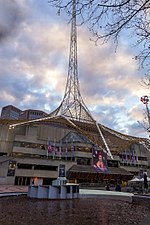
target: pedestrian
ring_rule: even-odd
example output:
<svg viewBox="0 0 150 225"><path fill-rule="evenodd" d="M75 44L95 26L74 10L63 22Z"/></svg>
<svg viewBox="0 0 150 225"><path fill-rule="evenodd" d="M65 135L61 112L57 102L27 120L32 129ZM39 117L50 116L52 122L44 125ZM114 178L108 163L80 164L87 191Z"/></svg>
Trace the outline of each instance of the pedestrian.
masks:
<svg viewBox="0 0 150 225"><path fill-rule="evenodd" d="M121 185L119 184L117 184L115 190L115 191L120 192L121 192Z"/></svg>
<svg viewBox="0 0 150 225"><path fill-rule="evenodd" d="M106 186L106 190L109 191L110 191L110 188L108 183Z"/></svg>
<svg viewBox="0 0 150 225"><path fill-rule="evenodd" d="M148 191L148 185L147 176L145 172L144 175L144 192L147 193Z"/></svg>

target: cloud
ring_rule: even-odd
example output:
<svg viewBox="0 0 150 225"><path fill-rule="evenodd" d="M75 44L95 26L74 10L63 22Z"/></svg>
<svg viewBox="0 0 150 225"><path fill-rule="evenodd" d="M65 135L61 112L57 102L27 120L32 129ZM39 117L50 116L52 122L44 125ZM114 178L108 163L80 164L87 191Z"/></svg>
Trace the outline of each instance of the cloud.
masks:
<svg viewBox="0 0 150 225"><path fill-rule="evenodd" d="M4 0L6 1L0 0L0 6L1 4L0 11L0 42L5 40L8 38L18 30L25 17L26 13L26 8L24 3L24 5L19 2L21 1L15 0ZM24 2L23 0L22 3Z"/></svg>
<svg viewBox="0 0 150 225"><path fill-rule="evenodd" d="M5 101L8 103L4 104L18 104L18 108L21 103L21 107L38 107L43 108L43 105L48 105L48 101L50 106L45 108L53 109L54 106L60 104L57 102L61 100L60 93L61 83L65 83L66 76L59 73L62 69L61 63L63 65L66 60L65 60L66 51L67 39L65 35L65 27L60 26L59 27L57 23L53 24L51 23L47 24L40 23L36 20L28 18L24 20L24 26L20 28L20 32L16 33L16 36L13 36L10 32L11 42L8 41L3 44L0 50L0 54L1 58L0 63L0 86L2 91L4 89L5 100L1 102L1 107L3 106ZM62 93L64 90L64 85L62 85Z"/></svg>
<svg viewBox="0 0 150 225"><path fill-rule="evenodd" d="M0 15L0 38L1 42L0 55L0 86L1 90L0 103L0 108L11 103L21 109L34 108L49 112L53 111L61 102L64 94L68 70L68 62L70 35L70 25L60 17L56 17L47 3L41 0L37 1L21 1L17 0L11 1L6 0L1 9L4 13ZM137 121L142 119L142 115L140 115L139 108L142 109L143 105L139 103L139 98L146 93L139 84L141 74L137 69L137 65L133 58L132 52L126 44L122 43L116 54L112 43L100 46L95 46L94 43L89 41L90 33L83 27L78 27L78 54L79 78L81 94L87 106L90 110L97 121L113 129L132 134L140 134L140 130Z"/></svg>

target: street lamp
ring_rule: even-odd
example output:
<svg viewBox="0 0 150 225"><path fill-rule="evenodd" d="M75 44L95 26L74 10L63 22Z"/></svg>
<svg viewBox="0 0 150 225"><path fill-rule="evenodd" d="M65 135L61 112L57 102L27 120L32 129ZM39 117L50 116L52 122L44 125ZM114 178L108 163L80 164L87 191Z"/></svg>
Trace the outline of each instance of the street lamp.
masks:
<svg viewBox="0 0 150 225"><path fill-rule="evenodd" d="M149 100L148 96L143 96L142 95L141 100L143 103L143 105L144 103L146 107L146 111L148 120L148 126L149 126L147 130L149 133L150 131L150 115L148 105Z"/></svg>

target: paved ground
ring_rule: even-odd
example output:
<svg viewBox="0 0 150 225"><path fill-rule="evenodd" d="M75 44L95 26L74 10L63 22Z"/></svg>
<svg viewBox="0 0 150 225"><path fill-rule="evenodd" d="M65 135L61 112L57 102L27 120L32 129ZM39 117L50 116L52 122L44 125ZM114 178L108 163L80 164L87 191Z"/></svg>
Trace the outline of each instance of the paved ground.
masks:
<svg viewBox="0 0 150 225"><path fill-rule="evenodd" d="M133 194L132 193L124 192L107 191L103 190L99 190L85 189L84 189L80 189L80 193L83 194L85 193L90 195L91 194L95 195L96 194L101 194L99 193L103 194L114 195L119 196L117 195L124 196L133 196ZM7 193L14 193L18 192L16 193L22 192L24 193L28 191L28 186L23 186L7 185L0 185L0 194ZM144 195L140 195L143 196L150 197L150 192L149 194Z"/></svg>
<svg viewBox="0 0 150 225"><path fill-rule="evenodd" d="M134 195L135 194L124 192L109 191L103 190L93 190L81 189L79 193L80 193L80 198L95 198L93 197L99 198L112 199L125 201L132 202L132 198Z"/></svg>
<svg viewBox="0 0 150 225"><path fill-rule="evenodd" d="M112 199L115 198L119 200L133 201L132 200L133 195L132 193L118 192L112 191L98 190L80 189L80 197L83 198L91 198L95 197L100 198L108 198ZM17 194L18 195L20 193L27 193L28 189L28 186L24 186L6 185L0 185L0 196L8 196Z"/></svg>
<svg viewBox="0 0 150 225"><path fill-rule="evenodd" d="M10 197L0 198L0 224L5 225L61 225L98 225L149 225L149 220L148 214L150 210L150 201L145 200L141 199L137 199L131 203L123 201L118 200L90 198L83 198L71 200L57 200L53 201L49 200L28 198L22 195L23 196L16 196Z"/></svg>
<svg viewBox="0 0 150 225"><path fill-rule="evenodd" d="M103 202L104 206L100 209L103 211L103 217L102 217L104 221L101 221L102 225L110 224L117 225L122 225L122 221L126 225L130 224L145 225L150 225L150 212L149 208L150 204L149 205L150 199L150 193L147 195L134 195L133 198L135 198L133 204L122 201L115 201L111 200L111 196L126 196L133 195L130 193L119 192L92 190L80 190L81 194L85 195L85 197L79 202L83 203L85 200L86 202L83 208L88 205L88 207L85 211L86 213L85 217L88 221L90 218L86 218L87 212L89 208L89 205L94 203L99 205L100 208ZM38 200L23 198L24 203L20 203L20 200L21 196L18 200L16 197L10 198L3 199L0 201L3 206L3 211L0 215L0 222L3 222L4 225L16 225L16 221L18 221L18 211L21 207L21 212L28 211L29 207L33 204L38 204L42 207L46 206L44 204L52 204L52 201L40 201ZM28 186L1 185L0 186L0 197L13 195L18 195L18 193L27 193L28 189ZM98 193L102 196L107 194L107 201L102 199L96 200ZM38 212L36 216L36 210L33 216L29 215L24 218L36 218L39 222ZM87 199L86 200L86 194L90 196L94 196L94 199ZM118 212L118 218L122 219L115 219L115 221L112 221L112 216L114 216L113 219L114 219ZM27 221L22 220L24 221L18 224L24 225L28 224ZM68 209L68 205L65 209L65 216ZM84 225L88 225L87 221L83 221ZM11 214L14 209L13 217L8 215ZM82 213L80 223L83 219L83 211ZM44 221L45 225L49 224L49 219L48 222ZM108 215L105 215L105 212L108 210ZM96 212L94 211L87 213L90 214ZM126 221L126 217L128 217L128 222ZM109 218L111 222L106 221ZM110 218L109 215L109 210L111 214ZM57 215L60 216L60 211ZM72 202L76 203L78 200ZM44 208L44 209L43 214L45 212L45 208ZM74 225L72 222L69 224ZM9 205L7 202L9 199ZM22 208L26 206L26 209ZM16 207L18 203L18 208ZM92 204L90 208L92 209ZM112 210L110 209L112 205ZM48 215L46 213L45 217ZM6 221L4 220L6 216ZM34 224L34 222L29 224ZM58 201L55 202L58 204ZM10 210L10 213L7 211ZM66 224L66 221L63 223ZM69 205L68 201L66 201ZM75 208L77 207L73 207L73 209ZM107 210L103 210L106 208ZM80 210L79 212L76 214L79 214ZM99 219L101 220L101 216ZM9 206L12 205L12 207ZM54 209L54 207L51 208ZM77 223L74 224L77 225ZM96 217L97 219L97 214ZM91 220L90 223L91 225Z"/></svg>
<svg viewBox="0 0 150 225"><path fill-rule="evenodd" d="M28 186L22 186L8 185L0 185L0 197L4 196L8 196L12 195L16 193L26 193L28 190Z"/></svg>

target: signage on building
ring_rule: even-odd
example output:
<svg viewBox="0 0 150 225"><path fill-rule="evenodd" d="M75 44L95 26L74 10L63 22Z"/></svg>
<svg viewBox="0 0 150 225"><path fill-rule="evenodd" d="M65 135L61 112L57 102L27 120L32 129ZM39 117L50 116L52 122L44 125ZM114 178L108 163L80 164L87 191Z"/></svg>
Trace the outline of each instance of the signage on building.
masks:
<svg viewBox="0 0 150 225"><path fill-rule="evenodd" d="M59 167L59 177L65 177L66 173L65 175L65 165L64 164L60 164Z"/></svg>
<svg viewBox="0 0 150 225"><path fill-rule="evenodd" d="M93 165L97 172L108 172L107 157L107 152L104 150L100 150L94 149L93 152Z"/></svg>
<svg viewBox="0 0 150 225"><path fill-rule="evenodd" d="M15 176L16 165L16 161L9 161L8 168L7 176Z"/></svg>

